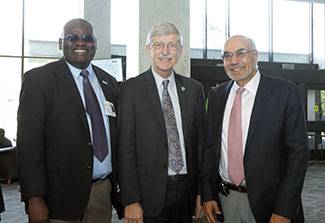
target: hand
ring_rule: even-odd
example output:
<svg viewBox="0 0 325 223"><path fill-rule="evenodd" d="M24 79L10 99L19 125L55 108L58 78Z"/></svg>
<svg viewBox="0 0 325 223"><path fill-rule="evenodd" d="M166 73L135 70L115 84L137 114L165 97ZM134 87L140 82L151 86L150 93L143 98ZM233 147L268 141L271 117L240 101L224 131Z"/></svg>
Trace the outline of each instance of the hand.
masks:
<svg viewBox="0 0 325 223"><path fill-rule="evenodd" d="M137 202L126 206L124 210L125 214L125 223L143 223L143 211L141 206L139 202Z"/></svg>
<svg viewBox="0 0 325 223"><path fill-rule="evenodd" d="M202 208L201 201L201 197L199 194L196 198L196 202L195 215L193 218L193 220L197 220L202 218L204 215L203 206Z"/></svg>
<svg viewBox="0 0 325 223"><path fill-rule="evenodd" d="M269 222L272 223L290 223L291 221L290 219L283 217L274 213L273 213Z"/></svg>
<svg viewBox="0 0 325 223"><path fill-rule="evenodd" d="M28 215L29 223L49 223L49 211L43 198L41 197L33 197L28 199L28 207L27 211Z"/></svg>
<svg viewBox="0 0 325 223"><path fill-rule="evenodd" d="M221 212L218 207L217 202L213 200L209 201L203 203L203 208L206 216L209 223L216 223L216 221L213 215L213 210L217 215L221 214Z"/></svg>

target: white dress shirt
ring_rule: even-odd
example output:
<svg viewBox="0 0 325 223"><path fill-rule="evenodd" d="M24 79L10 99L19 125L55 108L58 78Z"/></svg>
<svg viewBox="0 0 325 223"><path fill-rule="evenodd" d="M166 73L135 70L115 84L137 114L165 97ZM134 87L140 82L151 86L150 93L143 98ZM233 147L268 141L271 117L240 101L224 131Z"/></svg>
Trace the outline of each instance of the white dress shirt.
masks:
<svg viewBox="0 0 325 223"><path fill-rule="evenodd" d="M232 182L229 176L228 171L228 131L230 115L236 94L236 90L240 87L235 81L229 93L228 99L226 103L223 120L222 129L221 155L219 170L220 175L224 180L228 182ZM252 111L256 95L260 80L260 74L258 70L256 75L244 86L245 90L242 94L242 136L243 154L245 154L245 149L247 137L251 116ZM244 182L241 184L245 184L245 180Z"/></svg>
<svg viewBox="0 0 325 223"><path fill-rule="evenodd" d="M176 123L180 141L181 151L184 163L184 165L182 169L179 173L180 174L187 174L185 146L183 132L182 123L182 119L180 106L177 91L177 87L176 85L174 72L172 72L172 73L167 79L169 80L168 89L169 94L171 98L172 103L175 115ZM163 78L158 74L151 68L156 84L161 104L162 102L163 82L165 79ZM176 174L172 169L168 168L168 175L174 175Z"/></svg>

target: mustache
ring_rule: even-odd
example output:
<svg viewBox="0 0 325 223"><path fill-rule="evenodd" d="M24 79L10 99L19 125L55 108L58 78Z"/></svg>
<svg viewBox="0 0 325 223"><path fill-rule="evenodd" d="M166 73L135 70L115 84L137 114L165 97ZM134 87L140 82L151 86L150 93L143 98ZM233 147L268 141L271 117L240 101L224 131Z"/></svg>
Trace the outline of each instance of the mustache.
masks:
<svg viewBox="0 0 325 223"><path fill-rule="evenodd" d="M158 59L172 59L172 55L168 54L166 55L160 54L158 57Z"/></svg>

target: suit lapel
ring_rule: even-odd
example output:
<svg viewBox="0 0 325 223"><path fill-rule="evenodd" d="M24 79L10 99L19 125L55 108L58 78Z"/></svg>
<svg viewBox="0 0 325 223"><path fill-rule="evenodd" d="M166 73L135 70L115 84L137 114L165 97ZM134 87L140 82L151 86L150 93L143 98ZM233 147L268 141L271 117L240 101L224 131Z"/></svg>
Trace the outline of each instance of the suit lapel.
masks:
<svg viewBox="0 0 325 223"><path fill-rule="evenodd" d="M106 76L108 75L106 74L95 66L93 66L93 69L97 77L97 79L101 87L106 100L107 101L111 102L114 106L115 112L117 115L117 109L116 111L117 103L117 90L116 88ZM114 150L115 146L115 140L116 130L115 132L116 126L116 117L110 116L109 115L109 120L111 144L111 151L113 152L113 156L115 154Z"/></svg>
<svg viewBox="0 0 325 223"><path fill-rule="evenodd" d="M93 66L93 69L97 77L97 79L101 87L105 97L107 101L111 101L110 102L115 104L115 101L117 97L117 92L115 92L115 90L114 86L112 86L111 82L107 80L108 79L104 77L104 75L100 69L99 69L95 66Z"/></svg>
<svg viewBox="0 0 325 223"><path fill-rule="evenodd" d="M152 104L156 115L158 119L164 134L166 135L166 127L164 122L164 118L161 105L160 98L157 89L156 83L150 68L145 74L144 78L145 80L145 86L146 88Z"/></svg>
<svg viewBox="0 0 325 223"><path fill-rule="evenodd" d="M217 94L217 98L218 98L217 102L212 103L215 104L216 104L217 108L216 107L217 114L221 114L219 115L218 115L216 120L217 130L217 136L220 136L220 143L221 141L222 129L223 123L224 113L226 105L229 95L231 88L234 82L233 81L229 81L225 86L220 95Z"/></svg>
<svg viewBox="0 0 325 223"><path fill-rule="evenodd" d="M70 71L69 68L63 58L59 61L59 65L57 71L57 75L60 80L60 84L64 85L64 89L65 89L68 95L70 95L70 98L75 108L77 113L78 113L82 123L83 123L84 127L89 131L88 124L86 118L84 107L78 89Z"/></svg>
<svg viewBox="0 0 325 223"><path fill-rule="evenodd" d="M187 93L188 91L187 87L184 82L184 80L180 75L175 73L175 79L178 97L180 106L182 122L182 126L184 139L185 144L187 140L188 128L188 121L189 123L188 117L189 119L188 111L190 110L188 107L188 100L189 98Z"/></svg>
<svg viewBox="0 0 325 223"><path fill-rule="evenodd" d="M250 142L253 137L255 130L259 122L262 118L264 113L264 108L266 107L261 105L267 100L268 90L267 80L264 75L261 74L260 82L258 88L254 103L248 132L246 144L246 150L250 147L248 146Z"/></svg>

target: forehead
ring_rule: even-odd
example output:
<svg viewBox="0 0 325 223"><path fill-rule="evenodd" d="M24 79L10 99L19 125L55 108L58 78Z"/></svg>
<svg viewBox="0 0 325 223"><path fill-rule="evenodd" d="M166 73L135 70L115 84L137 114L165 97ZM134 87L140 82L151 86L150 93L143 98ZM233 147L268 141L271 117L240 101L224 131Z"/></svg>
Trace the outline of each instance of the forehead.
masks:
<svg viewBox="0 0 325 223"><path fill-rule="evenodd" d="M89 24L82 22L73 22L75 23L68 24L65 28L65 34L73 33L74 34L92 34L93 32L92 28Z"/></svg>
<svg viewBox="0 0 325 223"><path fill-rule="evenodd" d="M176 34L170 34L168 35L157 35L153 36L152 41L153 42L177 42L177 39L178 35Z"/></svg>
<svg viewBox="0 0 325 223"><path fill-rule="evenodd" d="M230 39L225 43L224 50L224 51L233 52L234 52L240 49L244 49L249 50L251 47L249 41L244 38L240 37L235 37Z"/></svg>

